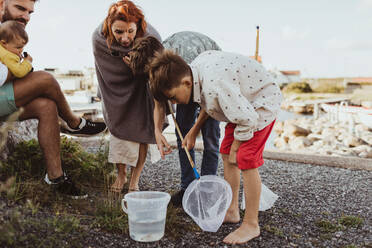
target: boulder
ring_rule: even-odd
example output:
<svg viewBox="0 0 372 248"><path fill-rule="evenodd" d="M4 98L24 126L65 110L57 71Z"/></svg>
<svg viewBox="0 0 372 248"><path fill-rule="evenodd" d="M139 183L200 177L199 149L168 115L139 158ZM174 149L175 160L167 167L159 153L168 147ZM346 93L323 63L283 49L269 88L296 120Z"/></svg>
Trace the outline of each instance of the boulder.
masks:
<svg viewBox="0 0 372 248"><path fill-rule="evenodd" d="M323 138L321 135L315 133L311 133L307 136L307 140L308 139L312 142L320 140Z"/></svg>
<svg viewBox="0 0 372 248"><path fill-rule="evenodd" d="M305 137L297 137L289 141L289 145L291 149L291 150L296 151L299 149L304 149L304 148L309 146L313 143L310 140Z"/></svg>
<svg viewBox="0 0 372 248"><path fill-rule="evenodd" d="M273 130L278 134L279 134L283 133L284 123L280 121L276 121L274 125Z"/></svg>
<svg viewBox="0 0 372 248"><path fill-rule="evenodd" d="M351 135L347 135L343 141L343 144L347 147L356 147L362 145L366 144L365 143L364 141L359 138L356 137Z"/></svg>
<svg viewBox="0 0 372 248"><path fill-rule="evenodd" d="M3 126L6 125L11 125L11 129L8 131L6 141L4 147L0 149L0 159L2 160L6 160L10 152L14 149L15 145L21 142L22 141L27 141L33 139L37 139L37 132L38 120L34 119L23 121L18 121L11 123L0 122L0 129L5 127ZM1 140L5 137L1 136Z"/></svg>
<svg viewBox="0 0 372 248"><path fill-rule="evenodd" d="M310 131L297 125L293 124L289 124L284 127L284 133L288 133L294 136L306 136L310 134Z"/></svg>
<svg viewBox="0 0 372 248"><path fill-rule="evenodd" d="M364 132L360 134L359 138L364 141L364 142L370 146L372 146L372 132Z"/></svg>
<svg viewBox="0 0 372 248"><path fill-rule="evenodd" d="M274 143L275 147L281 150L283 150L287 149L288 145L286 139L283 137L276 137L274 141Z"/></svg>
<svg viewBox="0 0 372 248"><path fill-rule="evenodd" d="M357 154L357 156L364 158L372 158L372 147L368 145L360 145L362 146L358 146L351 149Z"/></svg>

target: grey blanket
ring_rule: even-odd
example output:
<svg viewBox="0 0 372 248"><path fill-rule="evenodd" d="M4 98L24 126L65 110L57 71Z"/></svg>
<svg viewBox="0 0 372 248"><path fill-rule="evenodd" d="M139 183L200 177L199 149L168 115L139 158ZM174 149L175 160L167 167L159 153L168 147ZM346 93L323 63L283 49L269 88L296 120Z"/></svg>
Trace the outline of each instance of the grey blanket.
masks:
<svg viewBox="0 0 372 248"><path fill-rule="evenodd" d="M95 65L101 98L103 102L103 108L104 118L109 130L115 137L129 141L155 144L153 113L154 104L148 83L144 78L136 77L134 78L129 67L123 61L123 56L127 55L129 49L123 47L116 43L113 43L110 50L106 44L106 40L102 33L102 23L95 31L92 38L95 61ZM148 24L147 32L145 36L151 35L157 38L161 41L160 35L152 26Z"/></svg>

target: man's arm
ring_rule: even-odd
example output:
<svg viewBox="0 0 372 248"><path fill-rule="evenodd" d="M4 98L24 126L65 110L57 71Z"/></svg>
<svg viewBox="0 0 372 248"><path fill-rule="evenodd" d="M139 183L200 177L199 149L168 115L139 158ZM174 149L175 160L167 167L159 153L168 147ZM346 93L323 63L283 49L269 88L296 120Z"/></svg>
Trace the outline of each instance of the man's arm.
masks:
<svg viewBox="0 0 372 248"><path fill-rule="evenodd" d="M189 150L191 150L195 145L196 138L200 131L202 127L206 121L209 117L209 116L204 109L201 108L200 112L195 124L193 126L189 131L185 137L182 143L182 147L186 147Z"/></svg>
<svg viewBox="0 0 372 248"><path fill-rule="evenodd" d="M165 108L164 104L161 103L155 100L154 99L155 104L154 111L154 118L155 136L158 149L160 153L162 159L164 159L166 155L171 153L172 152L171 148L166 139L162 134L162 130L164 122L165 114ZM165 146L166 150L163 150Z"/></svg>

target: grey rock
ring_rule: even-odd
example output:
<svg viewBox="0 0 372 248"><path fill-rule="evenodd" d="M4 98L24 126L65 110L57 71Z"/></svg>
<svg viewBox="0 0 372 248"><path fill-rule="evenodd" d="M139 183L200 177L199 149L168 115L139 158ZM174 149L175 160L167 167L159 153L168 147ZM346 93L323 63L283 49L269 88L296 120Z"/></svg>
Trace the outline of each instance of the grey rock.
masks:
<svg viewBox="0 0 372 248"><path fill-rule="evenodd" d="M37 139L37 132L38 120L34 119L23 121L18 121L11 124L13 125L10 131L8 131L7 138L5 145L0 151L0 159L5 160L6 160L10 152L14 149L15 145L21 142L22 141L28 141L32 139ZM0 127L4 127L2 126L7 124L4 122L0 122Z"/></svg>

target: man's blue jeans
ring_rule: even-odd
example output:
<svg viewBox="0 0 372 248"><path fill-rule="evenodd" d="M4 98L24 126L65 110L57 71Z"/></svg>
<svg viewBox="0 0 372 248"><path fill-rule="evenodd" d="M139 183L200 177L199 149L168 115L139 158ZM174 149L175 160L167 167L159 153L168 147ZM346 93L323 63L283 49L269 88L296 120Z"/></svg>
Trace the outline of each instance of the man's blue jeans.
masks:
<svg viewBox="0 0 372 248"><path fill-rule="evenodd" d="M210 117L209 117L201 129L204 148L201 169L201 175L216 175L217 171L219 151L219 147L220 131L219 122ZM198 104L194 102L190 102L189 104L178 104L176 111L176 120L180 128L183 137L187 134L194 124L200 108ZM182 143L176 131L181 171L181 188L186 189L191 182L195 179L194 173L186 154L182 147ZM194 149L190 150L190 154L195 164L195 154Z"/></svg>

